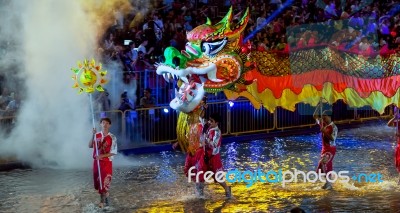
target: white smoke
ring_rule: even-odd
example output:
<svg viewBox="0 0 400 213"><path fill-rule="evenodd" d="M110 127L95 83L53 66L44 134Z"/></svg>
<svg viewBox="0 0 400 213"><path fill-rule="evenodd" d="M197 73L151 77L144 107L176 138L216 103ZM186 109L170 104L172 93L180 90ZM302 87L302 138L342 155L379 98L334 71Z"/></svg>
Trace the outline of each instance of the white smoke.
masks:
<svg viewBox="0 0 400 213"><path fill-rule="evenodd" d="M133 20L126 20L133 26L140 23L153 6L147 1L109 0L37 0L33 1L17 0L0 0L0 79L5 77L5 82L0 87L6 87L11 91L21 94L23 101L16 120L11 132L5 136L0 135L0 157L16 157L21 161L27 162L36 167L79 168L88 167L92 164L91 155L92 150L88 148L92 128L89 96L85 94L78 95L78 90L72 88L74 82L71 78L73 74L70 68L77 67L76 62L86 59L96 58L98 49L97 45L107 28L114 23L114 11L118 10L125 14L133 11L136 15ZM122 70L120 66L113 63L105 67L111 80L105 87L109 89L113 110L118 108L121 93L128 89L128 96L135 101L136 82L132 81L129 85L121 85L122 76L117 76ZM5 129L0 129L0 133L5 133ZM95 126L99 129L98 120Z"/></svg>
<svg viewBox="0 0 400 213"><path fill-rule="evenodd" d="M87 94L78 95L77 90L72 88L73 83L71 67L76 67L76 61L94 56L97 32L80 5L78 1L70 1L38 0L32 1L17 0L0 2L2 11L1 19L0 44L9 45L0 62L0 72L5 76L8 83L12 81L7 77L12 73L17 73L19 78L24 83L20 85L8 85L10 89L26 95L15 126L9 136L4 140L0 141L0 156L16 156L19 160L28 162L35 166L55 166L65 168L87 167L91 165L91 151L88 147L92 126L90 120L89 99ZM10 64L20 64L19 69L10 70Z"/></svg>

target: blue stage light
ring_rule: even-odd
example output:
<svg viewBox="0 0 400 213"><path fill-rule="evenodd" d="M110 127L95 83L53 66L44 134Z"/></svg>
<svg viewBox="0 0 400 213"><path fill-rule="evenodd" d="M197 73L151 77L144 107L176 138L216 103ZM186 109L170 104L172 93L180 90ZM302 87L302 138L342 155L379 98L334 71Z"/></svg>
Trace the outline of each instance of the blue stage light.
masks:
<svg viewBox="0 0 400 213"><path fill-rule="evenodd" d="M258 32L266 26L274 19L282 13L285 9L293 4L294 0L288 0L284 3L283 3L282 7L273 12L264 22L260 27L255 30L253 30L245 39L244 37L243 43L245 43L250 39L256 35L257 33Z"/></svg>
<svg viewBox="0 0 400 213"><path fill-rule="evenodd" d="M168 113L170 111L166 108L163 109L164 113Z"/></svg>
<svg viewBox="0 0 400 213"><path fill-rule="evenodd" d="M228 103L230 107L233 107L234 106L234 102L230 101Z"/></svg>

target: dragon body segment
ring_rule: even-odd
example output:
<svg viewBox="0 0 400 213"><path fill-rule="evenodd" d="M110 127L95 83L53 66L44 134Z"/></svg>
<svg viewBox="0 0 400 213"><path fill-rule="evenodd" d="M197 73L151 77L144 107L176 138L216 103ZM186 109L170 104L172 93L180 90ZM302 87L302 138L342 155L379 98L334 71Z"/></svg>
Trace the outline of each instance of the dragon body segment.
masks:
<svg viewBox="0 0 400 213"><path fill-rule="evenodd" d="M315 106L321 97L332 104L338 100L343 100L351 107L357 107L370 106L378 112L383 113L386 106L393 104L399 105L399 96L398 89L400 86L400 54L394 53L389 55L368 57L334 48L329 46L323 47L296 51L286 55L264 52L254 52L249 60L257 64L257 68L243 75L250 79L253 79L253 84L247 86L244 91L237 92L225 91L229 99L233 99L242 96L249 97L250 101L260 103L272 113L279 106L294 112L296 104L301 102L310 104Z"/></svg>

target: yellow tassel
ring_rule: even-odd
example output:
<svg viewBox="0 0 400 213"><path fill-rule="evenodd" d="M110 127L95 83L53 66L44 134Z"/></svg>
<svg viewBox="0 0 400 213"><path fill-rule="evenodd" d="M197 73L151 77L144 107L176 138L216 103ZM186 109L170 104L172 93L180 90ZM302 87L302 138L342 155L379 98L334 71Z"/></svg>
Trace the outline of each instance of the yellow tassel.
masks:
<svg viewBox="0 0 400 213"><path fill-rule="evenodd" d="M201 110L198 108L188 114L181 112L179 113L177 127L177 139L180 146L183 152L192 154L193 156L196 151L196 150L199 146L200 134L202 133L193 133L198 135L191 138L197 138L197 140L189 141L189 137L191 125L196 125L200 122L198 120Z"/></svg>
<svg viewBox="0 0 400 213"><path fill-rule="evenodd" d="M183 152L187 153L188 152L188 148L189 142L187 137L186 136L186 135L189 131L189 127L187 122L188 114L181 112L179 114L177 126L176 132L177 130L177 139L180 146Z"/></svg>

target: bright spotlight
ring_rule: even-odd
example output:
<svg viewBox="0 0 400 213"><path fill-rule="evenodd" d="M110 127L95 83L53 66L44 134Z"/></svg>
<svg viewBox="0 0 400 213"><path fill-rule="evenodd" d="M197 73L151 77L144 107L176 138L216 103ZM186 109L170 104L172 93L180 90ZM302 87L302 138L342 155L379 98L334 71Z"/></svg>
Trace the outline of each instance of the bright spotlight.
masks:
<svg viewBox="0 0 400 213"><path fill-rule="evenodd" d="M234 106L234 102L230 101L228 103L230 107L233 107Z"/></svg>
<svg viewBox="0 0 400 213"><path fill-rule="evenodd" d="M166 108L163 109L164 113L168 113L170 111Z"/></svg>

